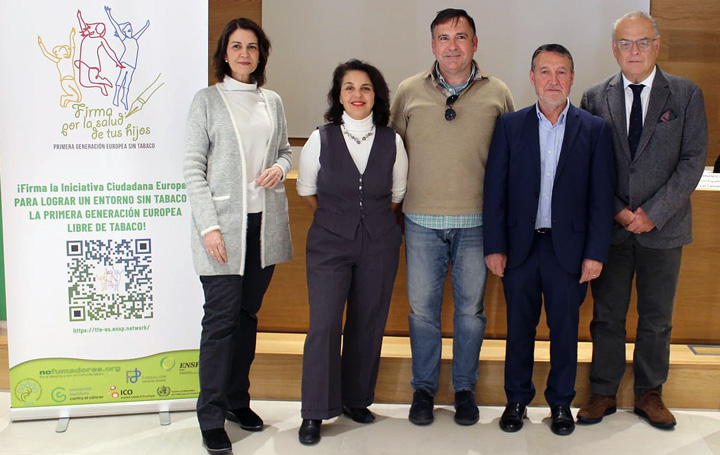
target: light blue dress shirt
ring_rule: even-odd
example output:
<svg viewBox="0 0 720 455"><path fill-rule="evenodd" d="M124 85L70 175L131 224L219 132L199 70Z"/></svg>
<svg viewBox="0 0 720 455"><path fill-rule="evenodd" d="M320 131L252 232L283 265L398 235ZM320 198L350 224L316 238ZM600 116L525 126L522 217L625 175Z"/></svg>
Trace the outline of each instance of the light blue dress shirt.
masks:
<svg viewBox="0 0 720 455"><path fill-rule="evenodd" d="M565 122L570 103L568 98L565 108L554 125L544 116L536 103L536 111L538 116L541 176L541 181L538 207L535 225L535 229L552 227L552 202L553 186L556 174L557 167L562 147L565 129Z"/></svg>

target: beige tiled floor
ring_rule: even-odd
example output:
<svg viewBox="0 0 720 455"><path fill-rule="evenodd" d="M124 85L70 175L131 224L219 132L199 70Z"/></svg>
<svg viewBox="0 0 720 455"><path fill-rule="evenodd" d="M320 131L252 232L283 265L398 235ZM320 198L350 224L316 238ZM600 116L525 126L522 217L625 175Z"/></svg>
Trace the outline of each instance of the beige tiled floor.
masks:
<svg viewBox="0 0 720 455"><path fill-rule="evenodd" d="M426 427L417 427L407 421L408 405L375 405L371 407L379 419L372 425L359 425L342 416L323 425L323 440L315 447L304 447L297 442L297 430L300 422L298 402L254 401L253 408L265 419L266 429L258 433L249 433L232 424L227 424L235 455L246 454L380 455L391 454L433 455L526 454L582 454L720 455L720 412L675 410L679 426L673 431L661 431L651 427L627 410L621 410L598 425L580 427L569 437L559 437L552 434L548 426L549 410L539 407L529 409L529 420L520 432L513 434L502 433L497 424L503 408L482 406L480 423L470 427L460 427L453 422L452 407L436 407L436 422ZM172 413L170 426L161 426L157 415L152 414L110 417L72 419L65 433L55 433L56 421L9 422L10 392L0 390L0 455L55 454L143 454L204 455L197 423L193 412Z"/></svg>

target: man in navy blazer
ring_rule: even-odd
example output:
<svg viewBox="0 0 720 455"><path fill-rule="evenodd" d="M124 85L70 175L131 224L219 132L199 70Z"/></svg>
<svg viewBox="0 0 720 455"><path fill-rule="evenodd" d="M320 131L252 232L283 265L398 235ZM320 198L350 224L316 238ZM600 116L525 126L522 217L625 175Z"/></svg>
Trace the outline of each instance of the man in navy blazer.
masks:
<svg viewBox="0 0 720 455"><path fill-rule="evenodd" d="M615 174L610 132L605 121L573 106L568 98L574 77L574 65L570 52L558 43L539 46L533 55L530 78L538 97L536 104L514 113L502 115L496 125L486 168L483 222L486 263L491 272L503 278L508 327L505 368L505 390L508 402L500 421L500 428L511 433L522 427L526 411L535 394L532 378L535 334L544 300L551 343L551 368L544 394L552 413L551 431L559 435L569 435L575 428L570 406L575 394L579 310L587 291L587 283L599 276L606 260L611 236Z"/></svg>
<svg viewBox="0 0 720 455"><path fill-rule="evenodd" d="M612 50L622 71L586 90L580 106L603 118L610 124L618 176L613 213L615 221L608 262L601 278L591 284L594 303L593 320L590 327L593 341L593 358L590 376L591 399L578 411L578 423L595 424L616 410L616 395L625 370L626 315L629 307L633 278L636 282L638 322L633 363L634 375L635 413L648 420L651 425L663 429L673 429L677 421L662 401L661 390L669 372L669 348L675 292L677 287L683 245L692 242L691 194L697 186L705 165L707 149L707 122L702 91L691 81L664 72L655 65L660 48L660 36L656 21L645 12L633 11L618 19L613 26Z"/></svg>

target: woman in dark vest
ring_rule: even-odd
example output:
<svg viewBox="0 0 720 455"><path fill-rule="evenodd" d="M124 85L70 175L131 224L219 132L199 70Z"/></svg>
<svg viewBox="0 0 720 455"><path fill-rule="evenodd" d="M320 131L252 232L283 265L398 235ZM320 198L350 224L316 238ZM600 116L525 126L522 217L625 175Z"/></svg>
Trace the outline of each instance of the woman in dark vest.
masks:
<svg viewBox="0 0 720 455"><path fill-rule="evenodd" d="M319 442L321 421L344 413L358 423L371 423L376 417L366 408L373 402L383 335L398 264L401 233L394 213L406 192L407 155L400 137L387 126L389 119L389 89L381 73L373 66L357 60L351 60L335 68L332 87L328 95L329 108L325 114L328 123L312 133L301 153L297 191L315 215L307 237L306 262L309 295L310 323L304 349L302 388L302 424L299 431L299 442L308 445ZM341 322L347 301L347 311L344 329Z"/></svg>

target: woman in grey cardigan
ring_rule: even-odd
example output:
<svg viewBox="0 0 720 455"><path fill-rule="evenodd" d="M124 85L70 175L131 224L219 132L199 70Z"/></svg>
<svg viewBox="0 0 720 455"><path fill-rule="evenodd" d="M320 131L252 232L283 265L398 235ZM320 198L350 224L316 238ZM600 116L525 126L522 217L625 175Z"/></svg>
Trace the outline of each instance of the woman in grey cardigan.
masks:
<svg viewBox="0 0 720 455"><path fill-rule="evenodd" d="M213 62L218 84L199 91L193 100L186 126L184 170L193 217L191 245L194 265L202 283L205 297L200 348L200 393L197 404L197 413L204 445L210 454L230 451L232 447L224 428L225 418L252 432L262 430L264 421L249 408L249 369L254 357L257 322L256 315L273 274L274 264L292 259L287 201L283 181L292 164L282 101L276 93L260 88L265 81L265 68L271 45L262 29L250 19L240 18L229 22L219 39Z"/></svg>

